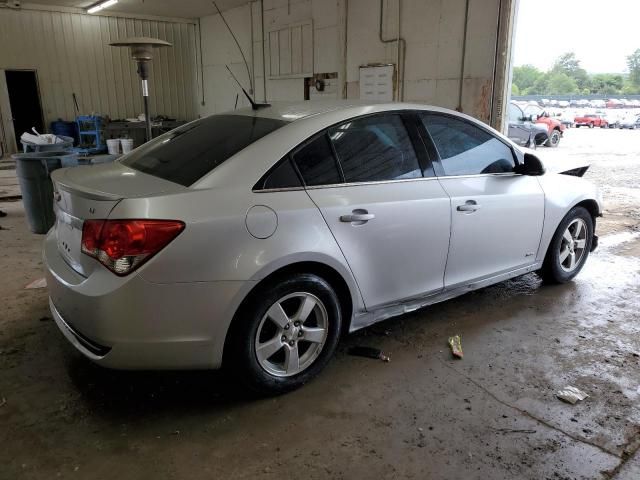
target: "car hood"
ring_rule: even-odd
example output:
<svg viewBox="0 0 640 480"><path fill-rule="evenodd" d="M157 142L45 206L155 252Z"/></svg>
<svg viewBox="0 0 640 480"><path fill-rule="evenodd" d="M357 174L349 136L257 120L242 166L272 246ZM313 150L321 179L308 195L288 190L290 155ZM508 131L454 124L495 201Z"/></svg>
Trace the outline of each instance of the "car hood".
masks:
<svg viewBox="0 0 640 480"><path fill-rule="evenodd" d="M547 173L566 174L578 176L582 176L590 166L591 162L566 156L561 156L553 155L553 157L549 157L542 153L540 149L536 150L525 148L520 148L524 152L529 153L539 158L542 162Z"/></svg>

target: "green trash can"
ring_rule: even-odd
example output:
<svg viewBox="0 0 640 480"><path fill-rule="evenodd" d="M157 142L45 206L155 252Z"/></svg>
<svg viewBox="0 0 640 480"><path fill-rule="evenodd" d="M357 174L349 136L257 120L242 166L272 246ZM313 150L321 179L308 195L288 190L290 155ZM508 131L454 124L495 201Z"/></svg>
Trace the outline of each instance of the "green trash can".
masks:
<svg viewBox="0 0 640 480"><path fill-rule="evenodd" d="M11 156L16 162L16 170L28 223L31 231L38 234L45 234L55 224L55 216L53 210L53 187L50 177L50 172L61 167L63 164L68 165L73 163L73 159L77 157L77 153L66 151L48 151L17 154Z"/></svg>

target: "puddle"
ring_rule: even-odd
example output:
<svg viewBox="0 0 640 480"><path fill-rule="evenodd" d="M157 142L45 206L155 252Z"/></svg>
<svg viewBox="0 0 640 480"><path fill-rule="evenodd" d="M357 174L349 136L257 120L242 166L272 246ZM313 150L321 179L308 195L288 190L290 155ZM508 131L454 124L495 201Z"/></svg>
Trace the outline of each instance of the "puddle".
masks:
<svg viewBox="0 0 640 480"><path fill-rule="evenodd" d="M613 234L602 237L599 238L598 250L597 248L596 253L603 250L608 250L612 248L635 240L640 238L640 232L620 232L622 233Z"/></svg>

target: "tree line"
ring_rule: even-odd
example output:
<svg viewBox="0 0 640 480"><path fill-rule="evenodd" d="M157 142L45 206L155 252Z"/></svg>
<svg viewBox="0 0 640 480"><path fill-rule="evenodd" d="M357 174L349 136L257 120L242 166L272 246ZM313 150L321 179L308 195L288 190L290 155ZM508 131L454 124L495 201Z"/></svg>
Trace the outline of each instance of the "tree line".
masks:
<svg viewBox="0 0 640 480"><path fill-rule="evenodd" d="M555 61L551 69L545 72L531 65L518 66L513 68L512 95L546 95L579 94L629 95L640 94L640 47L627 57L628 74L612 74L608 73L590 74L580 66L580 62L576 57L575 53L569 52L562 55Z"/></svg>

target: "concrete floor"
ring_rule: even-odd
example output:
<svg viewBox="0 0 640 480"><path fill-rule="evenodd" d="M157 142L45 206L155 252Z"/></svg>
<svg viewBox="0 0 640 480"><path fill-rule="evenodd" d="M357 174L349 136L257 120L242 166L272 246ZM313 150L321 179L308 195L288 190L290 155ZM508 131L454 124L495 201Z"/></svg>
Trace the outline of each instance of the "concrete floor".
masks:
<svg viewBox="0 0 640 480"><path fill-rule="evenodd" d="M21 202L0 203L9 216L0 220L0 300L0 466L0 478L280 478L344 478L623 479L640 479L640 324L638 320L640 280L640 131L570 129L557 150L540 149L548 157L580 155L595 162L587 177L603 186L607 198L606 217L597 225L602 244L573 283L561 286L542 286L534 273L373 327L344 339L337 357L320 377L300 390L279 398L248 400L233 392L217 372L140 373L109 371L94 366L71 349L48 316L46 290L24 290L25 285L41 276L40 237L27 233ZM351 345L375 345L391 355L391 363L348 356L345 351ZM588 392L591 397L573 406L556 399L556 390L572 384ZM461 334L465 359L453 360L445 342L451 334Z"/></svg>

